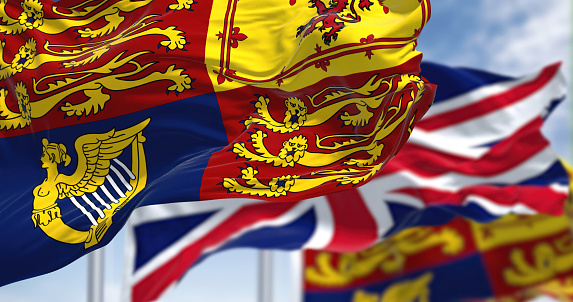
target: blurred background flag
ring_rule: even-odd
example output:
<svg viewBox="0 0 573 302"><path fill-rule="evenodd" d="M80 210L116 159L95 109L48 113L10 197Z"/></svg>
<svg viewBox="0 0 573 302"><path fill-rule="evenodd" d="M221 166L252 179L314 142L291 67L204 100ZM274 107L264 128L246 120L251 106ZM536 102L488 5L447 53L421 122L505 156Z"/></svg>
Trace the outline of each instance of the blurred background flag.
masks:
<svg viewBox="0 0 573 302"><path fill-rule="evenodd" d="M492 222L483 224L457 218L445 225L430 227L418 227L405 230L366 250L356 253L334 253L310 250L305 252L306 263L305 272L305 302L361 302L378 301L382 302L419 301L528 301L544 293L565 298L562 302L569 301L573 279L573 239L570 228L570 220L567 216L531 215L508 215Z"/></svg>
<svg viewBox="0 0 573 302"><path fill-rule="evenodd" d="M127 286L125 300L150 301L158 298L164 291L178 282L188 269L213 253L236 247L251 247L267 249L291 249L308 248L341 252L357 252L410 227L446 224L458 215L477 221L489 221L509 213L533 214L538 213L561 214L568 191L567 173L540 130L544 120L565 95L566 86L558 64L550 65L536 73L519 78L511 78L482 71L462 68L452 68L432 63L422 63L423 76L439 86L434 105L397 156L369 183L359 188L292 203L271 203L247 199L231 204L221 200L189 204L179 203L141 207L134 211L128 230Z"/></svg>
<svg viewBox="0 0 573 302"><path fill-rule="evenodd" d="M422 54L416 50L418 37L430 16L429 1L408 0L341 2L326 5L318 0L309 5L306 1L270 0L261 8L258 1L240 0L71 1L24 1L0 1L0 108L0 250L0 286L53 271L110 242L137 206L227 198L226 203L243 205L230 199L245 197L284 201L310 198L363 185L401 149L415 125L432 103L435 87L417 75Z"/></svg>
<svg viewBox="0 0 573 302"><path fill-rule="evenodd" d="M560 217L542 214L530 215L509 214L489 223L481 223L458 217L443 225L431 227L417 227L404 230L365 250L355 253L337 253L315 250L306 250L304 258L304 302L336 301L344 302L393 301L456 301L501 302L549 301L573 302L573 197L569 195L564 206L564 212ZM569 165L563 163L570 178L572 170Z"/></svg>

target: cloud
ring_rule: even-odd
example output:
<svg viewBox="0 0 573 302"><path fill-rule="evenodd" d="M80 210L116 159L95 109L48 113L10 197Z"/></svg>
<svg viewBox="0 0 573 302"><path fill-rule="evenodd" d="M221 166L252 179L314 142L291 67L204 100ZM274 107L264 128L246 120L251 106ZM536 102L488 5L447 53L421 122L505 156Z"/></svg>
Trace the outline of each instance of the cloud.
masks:
<svg viewBox="0 0 573 302"><path fill-rule="evenodd" d="M525 0L517 2L509 1L486 0L481 3L480 11L485 27L476 37L473 43L480 46L485 52L486 58L485 62L487 67L508 74L519 75L530 72L557 61L564 61L564 69L570 70L570 6L569 1L555 0L540 1L534 0Z"/></svg>

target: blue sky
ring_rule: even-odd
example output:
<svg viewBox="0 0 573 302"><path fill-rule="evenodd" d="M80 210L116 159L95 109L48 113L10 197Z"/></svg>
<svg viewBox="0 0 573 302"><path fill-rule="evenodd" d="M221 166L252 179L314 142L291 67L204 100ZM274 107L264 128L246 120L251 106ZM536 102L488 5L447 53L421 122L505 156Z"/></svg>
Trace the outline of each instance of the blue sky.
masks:
<svg viewBox="0 0 573 302"><path fill-rule="evenodd" d="M532 0L510 1L486 0L475 1L461 0L433 0L432 5L432 19L423 32L418 45L426 60L454 66L474 67L508 75L517 76L534 72L546 65L563 60L563 68L569 80L571 73L570 47L571 23L571 0ZM249 249L223 252L208 259L190 271L179 286L171 291L161 300L166 302L191 301L209 302L214 301L237 302L256 301L257 252ZM52 302L77 302L86 300L87 260L83 258L56 272L0 288L0 301L19 302L37 301ZM105 250L106 302L120 301L119 294L121 284L125 234L121 231ZM570 101L568 100L557 108L545 127L544 131L560 155L571 160L570 149ZM287 253L275 253L276 270L274 283L276 302L291 301L289 270L289 259Z"/></svg>

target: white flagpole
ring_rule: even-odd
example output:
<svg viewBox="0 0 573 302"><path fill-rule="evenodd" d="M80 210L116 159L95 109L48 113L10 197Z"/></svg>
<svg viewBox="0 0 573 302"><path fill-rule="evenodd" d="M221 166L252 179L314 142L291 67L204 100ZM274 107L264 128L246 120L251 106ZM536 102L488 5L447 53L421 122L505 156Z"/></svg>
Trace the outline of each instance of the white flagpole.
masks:
<svg viewBox="0 0 573 302"><path fill-rule="evenodd" d="M103 283L104 279L104 251L102 247L88 254L88 274L87 295L88 293L87 302L103 302L104 291L104 287Z"/></svg>
<svg viewBox="0 0 573 302"><path fill-rule="evenodd" d="M258 302L272 302L272 272L272 251L268 250L259 250L259 263L258 298Z"/></svg>
<svg viewBox="0 0 573 302"><path fill-rule="evenodd" d="M304 250L298 250L290 252L290 258L291 282L291 302L304 302Z"/></svg>

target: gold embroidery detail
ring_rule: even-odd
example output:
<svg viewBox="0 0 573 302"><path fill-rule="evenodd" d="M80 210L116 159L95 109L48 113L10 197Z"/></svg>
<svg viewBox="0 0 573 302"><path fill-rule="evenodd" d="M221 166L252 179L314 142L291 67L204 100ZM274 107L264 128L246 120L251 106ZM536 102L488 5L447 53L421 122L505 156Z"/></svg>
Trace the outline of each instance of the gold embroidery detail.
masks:
<svg viewBox="0 0 573 302"><path fill-rule="evenodd" d="M71 158L65 145L56 143L51 143L46 139L42 139L43 153L41 158L42 166L46 170L47 176L42 183L33 190L34 196L32 218L35 227L40 227L45 234L58 241L71 244L78 244L83 243L86 249L100 242L112 223L112 216L145 187L147 179L147 170L143 144L145 138L141 133L150 120L148 119L136 125L122 130L113 129L104 133L86 134L76 139L75 144L77 155L77 167L74 173L70 175L59 173L58 166L62 165L66 166L70 164ZM111 161L115 161L120 154L131 145L131 166L129 182L126 186L128 191L121 193L125 195L104 208L96 219L83 209L82 212L91 219L92 225L88 231L77 230L67 225L63 220L57 201L68 198L74 203L76 197L89 200L86 194L93 193L104 184L110 171Z"/></svg>

